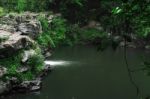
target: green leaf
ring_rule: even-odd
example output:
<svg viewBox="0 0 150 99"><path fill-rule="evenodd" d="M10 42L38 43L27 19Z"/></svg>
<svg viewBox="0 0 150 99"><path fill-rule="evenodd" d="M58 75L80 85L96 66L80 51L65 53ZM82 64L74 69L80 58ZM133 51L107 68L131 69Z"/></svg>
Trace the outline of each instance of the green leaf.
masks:
<svg viewBox="0 0 150 99"><path fill-rule="evenodd" d="M117 7L113 9L112 12L114 14L118 14L122 12L122 9L119 7Z"/></svg>

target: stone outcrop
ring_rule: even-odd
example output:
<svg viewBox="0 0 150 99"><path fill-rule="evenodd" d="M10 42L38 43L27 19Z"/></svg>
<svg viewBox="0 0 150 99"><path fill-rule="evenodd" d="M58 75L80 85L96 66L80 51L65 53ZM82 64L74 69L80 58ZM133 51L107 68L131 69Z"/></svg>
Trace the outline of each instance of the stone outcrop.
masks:
<svg viewBox="0 0 150 99"><path fill-rule="evenodd" d="M40 14L36 14L27 12L22 14L12 13L0 18L0 30L8 31L9 32L13 33L18 32L23 35L27 35L31 37L31 38L35 38L39 33L42 33L42 28L41 24L38 19L37 17L41 15Z"/></svg>
<svg viewBox="0 0 150 99"><path fill-rule="evenodd" d="M0 17L0 59L8 58L11 57L20 51L21 51L21 55L22 59L20 60L21 66L18 66L14 72L19 73L25 73L31 70L31 66L27 65L27 63L31 57L32 57L35 55L39 55L39 52L34 50L40 49L37 43L33 40L41 33L42 33L42 27L40 22L38 19L39 16L46 17L48 20L48 22L51 22L53 17L55 16L51 15L48 15L48 13L44 13L40 14L26 12L22 14L13 13ZM17 77L11 77L5 82L4 83L1 79L0 82L0 94L5 93L3 92L8 92L11 90L13 91L11 92L18 91L35 91L41 89L41 77L42 77L47 74L48 71L51 70L50 66L45 64L45 66L43 66L39 74L37 77L30 81L22 81L20 82ZM7 66L0 66L0 78L1 78L6 75L10 75L9 74ZM51 53L50 53L45 54L50 57Z"/></svg>
<svg viewBox="0 0 150 99"><path fill-rule="evenodd" d="M35 20L36 21L31 20L33 21L29 21L22 23L20 23L17 28L20 33L21 31L22 35L27 35L33 38L37 37L40 32L41 34L41 30L42 31L40 22Z"/></svg>
<svg viewBox="0 0 150 99"><path fill-rule="evenodd" d="M0 43L0 56L1 58L6 57L13 54L15 52L21 49L23 49L33 45L34 43L34 41L27 36L22 35L19 33L12 33L2 30L0 30L0 38L3 39Z"/></svg>

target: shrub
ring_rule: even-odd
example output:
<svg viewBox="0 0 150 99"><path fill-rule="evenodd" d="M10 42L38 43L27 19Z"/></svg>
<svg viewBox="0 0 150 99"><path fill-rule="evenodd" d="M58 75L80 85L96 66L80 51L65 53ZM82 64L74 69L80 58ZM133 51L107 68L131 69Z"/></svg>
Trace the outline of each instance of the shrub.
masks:
<svg viewBox="0 0 150 99"><path fill-rule="evenodd" d="M0 16L3 16L5 12L4 13L4 8L2 7L0 7Z"/></svg>
<svg viewBox="0 0 150 99"><path fill-rule="evenodd" d="M37 40L38 44L44 47L50 47L48 46L52 47L56 47L59 43L60 44L61 41L65 39L66 25L65 20L59 17L55 17L50 24L49 22L48 24L48 20L46 18L42 17L39 18L39 19L42 25L43 31L43 33L38 36Z"/></svg>
<svg viewBox="0 0 150 99"><path fill-rule="evenodd" d="M31 68L31 72L33 72L35 74L39 73L44 65L44 58L41 54L38 54L34 55L29 59L27 63Z"/></svg>

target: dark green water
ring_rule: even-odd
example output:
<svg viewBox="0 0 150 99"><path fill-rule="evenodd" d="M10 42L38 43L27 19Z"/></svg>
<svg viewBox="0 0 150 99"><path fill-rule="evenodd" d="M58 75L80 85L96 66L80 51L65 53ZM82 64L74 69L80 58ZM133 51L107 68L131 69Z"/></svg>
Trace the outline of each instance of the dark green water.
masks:
<svg viewBox="0 0 150 99"><path fill-rule="evenodd" d="M114 51L110 49L106 50L103 52L98 52L95 47L89 46L77 46L75 47L62 47L55 50L52 57L50 58L51 62L63 62L66 64L55 64L54 67L54 71L49 74L45 79L43 83L43 87L41 91L36 93L21 94L17 94L12 96L7 97L4 99L138 99L136 96L136 90L129 80L128 73L125 64L123 53L123 49L119 49L116 51ZM134 72L133 75L134 80L139 87L141 92L142 96L146 96L150 94L150 77L149 77L143 74L145 73L141 71L137 72ZM135 69L140 67L141 61L141 56L143 55L147 55L148 57L148 52L146 52L142 50L128 49L127 53L128 59L129 64L131 69ZM150 57L150 52L149 55Z"/></svg>

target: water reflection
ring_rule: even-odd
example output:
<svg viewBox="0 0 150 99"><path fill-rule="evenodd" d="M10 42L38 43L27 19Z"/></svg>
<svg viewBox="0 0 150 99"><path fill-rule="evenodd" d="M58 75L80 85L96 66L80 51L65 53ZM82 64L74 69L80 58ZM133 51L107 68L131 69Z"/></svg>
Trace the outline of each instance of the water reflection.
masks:
<svg viewBox="0 0 150 99"><path fill-rule="evenodd" d="M16 94L13 96L7 97L3 99L137 99L135 87L133 86L129 80L129 78L124 59L124 50L122 49L118 49L115 51L109 49L102 52L99 52L94 48L90 46L78 46L74 47L62 47L58 49L56 49L54 53L49 59L45 61L46 64L50 64L51 66L57 68L44 79L42 89L40 93ZM136 72L132 72L132 76L137 85L139 86L141 94L142 97L146 97L149 96L150 92L150 77L144 75L144 72L140 71ZM141 67L141 56L146 54L149 59L150 55L146 53L142 50L134 49L128 49L127 52L127 57L130 68L132 70L136 69Z"/></svg>
<svg viewBox="0 0 150 99"><path fill-rule="evenodd" d="M58 60L47 60L46 59L45 64L48 64L52 66L52 67L63 66L68 66L72 64L76 64L77 62L72 61L68 61Z"/></svg>

